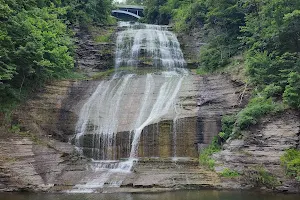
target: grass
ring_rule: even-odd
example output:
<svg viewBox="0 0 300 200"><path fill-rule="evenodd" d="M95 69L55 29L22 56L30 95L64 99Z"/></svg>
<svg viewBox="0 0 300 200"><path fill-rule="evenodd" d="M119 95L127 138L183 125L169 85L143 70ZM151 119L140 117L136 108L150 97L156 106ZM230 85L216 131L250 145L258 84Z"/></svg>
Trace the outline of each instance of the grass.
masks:
<svg viewBox="0 0 300 200"><path fill-rule="evenodd" d="M105 71L98 72L94 74L91 78L94 79L99 79L108 77L112 75L116 72L118 71L119 72L123 71L130 72L134 72L137 70L133 67L121 67L117 69L116 68L112 68Z"/></svg>
<svg viewBox="0 0 300 200"><path fill-rule="evenodd" d="M196 69L196 74L202 76L210 74L210 72L205 69L206 68L200 67Z"/></svg>
<svg viewBox="0 0 300 200"><path fill-rule="evenodd" d="M269 172L262 166L256 166L252 171L250 174L249 172L245 175L248 177L248 181L253 183L254 185L259 186L264 186L268 188L273 189L277 186L281 184L280 183L274 175Z"/></svg>
<svg viewBox="0 0 300 200"><path fill-rule="evenodd" d="M91 76L93 77L90 77L94 80L105 78L106 78L112 75L116 72L120 72L133 73L139 75L144 75L148 73L152 73L155 72L159 73L160 71L161 70L154 67L144 68L138 68L131 66L126 66L124 67L119 67L118 69L114 68L109 69L105 71L98 72Z"/></svg>
<svg viewBox="0 0 300 200"><path fill-rule="evenodd" d="M247 78L245 70L245 59L243 55L238 55L240 56L235 56L231 58L230 59L230 63L224 67L222 68L217 69L216 72L221 73L225 73L229 74L234 77L234 78L243 82L246 83L248 78Z"/></svg>
<svg viewBox="0 0 300 200"><path fill-rule="evenodd" d="M91 78L94 79L99 79L107 77L111 75L115 72L115 68L110 68L112 69L109 69L105 71L95 73Z"/></svg>
<svg viewBox="0 0 300 200"><path fill-rule="evenodd" d="M88 78L83 74L79 72L73 71L75 72L71 72L64 76L63 79L70 80L84 80Z"/></svg>
<svg viewBox="0 0 300 200"><path fill-rule="evenodd" d="M284 110L284 107L279 103L274 102L272 98L265 98L267 97L257 95L256 97L252 98L246 107L237 114L236 119L237 119L234 125L233 132L233 136L234 138L238 138L240 136L241 132L242 131L247 129L251 126L257 124L260 120L263 117L269 114L274 114Z"/></svg>
<svg viewBox="0 0 300 200"><path fill-rule="evenodd" d="M278 184L279 186L279 183L275 176L268 172L262 167L258 167L257 170L258 168L257 172L257 176L255 178L256 182L260 185L261 185L265 186L269 188L273 188L277 186Z"/></svg>
<svg viewBox="0 0 300 200"><path fill-rule="evenodd" d="M219 174L220 176L228 178L234 178L240 176L240 173L234 170L228 169L230 168L226 168L221 172Z"/></svg>
<svg viewBox="0 0 300 200"><path fill-rule="evenodd" d="M210 145L206 148L202 150L199 157L199 161L200 165L202 165L210 169L210 170L214 170L215 162L215 160L210 157L215 153L220 151L221 149L219 145L217 143L217 138L215 137L211 145Z"/></svg>
<svg viewBox="0 0 300 200"><path fill-rule="evenodd" d="M95 37L94 40L95 42L100 43L106 43L111 41L111 37L114 32L114 30L112 29L107 30L105 33L104 33Z"/></svg>
<svg viewBox="0 0 300 200"><path fill-rule="evenodd" d="M12 133L17 134L22 137L26 137L30 139L30 140L36 144L44 144L44 142L39 138L38 137L38 136L34 134L29 132L30 131L21 131L20 125L16 124L18 125L12 125L12 126L9 131Z"/></svg>

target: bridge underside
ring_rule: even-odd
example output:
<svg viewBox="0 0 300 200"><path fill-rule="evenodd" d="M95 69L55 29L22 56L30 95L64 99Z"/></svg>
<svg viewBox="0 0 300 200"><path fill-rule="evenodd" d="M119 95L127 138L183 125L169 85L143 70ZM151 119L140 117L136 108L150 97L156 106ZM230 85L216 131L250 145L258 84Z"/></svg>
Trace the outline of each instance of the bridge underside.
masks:
<svg viewBox="0 0 300 200"><path fill-rule="evenodd" d="M113 10L112 12L112 16L113 16L122 20L127 21L136 21L142 17L138 15L131 12L120 10Z"/></svg>

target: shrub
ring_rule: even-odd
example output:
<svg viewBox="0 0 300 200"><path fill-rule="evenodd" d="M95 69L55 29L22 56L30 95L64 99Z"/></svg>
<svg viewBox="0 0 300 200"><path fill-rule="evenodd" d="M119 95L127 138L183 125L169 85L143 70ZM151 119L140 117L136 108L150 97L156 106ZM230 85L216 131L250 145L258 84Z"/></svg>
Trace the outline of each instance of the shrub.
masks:
<svg viewBox="0 0 300 200"><path fill-rule="evenodd" d="M113 30L108 30L107 32L103 34L96 37L95 38L95 42L99 42L100 43L105 42L109 42L111 39L112 33L113 35Z"/></svg>
<svg viewBox="0 0 300 200"><path fill-rule="evenodd" d="M203 47L200 53L200 59L201 67L202 67L207 71L213 72L214 71L225 66L229 63L229 56L227 55L228 53L224 48L220 47L217 48L210 45L207 45Z"/></svg>
<svg viewBox="0 0 300 200"><path fill-rule="evenodd" d="M263 166L258 166L251 172L246 173L246 177L248 177L248 181L253 183L256 186L265 186L265 187L273 189L275 187L279 185L279 181L277 179L274 175L267 171L266 170Z"/></svg>
<svg viewBox="0 0 300 200"><path fill-rule="evenodd" d="M285 89L283 96L284 102L291 106L295 108L300 108L300 74L295 72L289 73L288 84Z"/></svg>
<svg viewBox="0 0 300 200"><path fill-rule="evenodd" d="M258 96L258 97L253 98L249 103L246 108L239 112L237 116L237 120L235 124L235 128L234 132L239 132L239 131L247 129L250 125L255 125L259 121L261 117L266 115L266 114L279 112L283 109L281 105L277 103L273 102L274 101L270 98L266 98L262 96Z"/></svg>
<svg viewBox="0 0 300 200"><path fill-rule="evenodd" d="M275 97L281 96L282 92L283 92L283 88L279 86L274 85L276 84L271 84L267 86L266 86L263 91L263 93L266 98Z"/></svg>
<svg viewBox="0 0 300 200"><path fill-rule="evenodd" d="M219 133L219 137L221 138L222 142L225 142L231 135L233 131L235 120L236 122L236 116L234 115L225 115L227 116L223 116L222 121L222 132Z"/></svg>
<svg viewBox="0 0 300 200"><path fill-rule="evenodd" d="M219 144L218 143L218 139L219 138L215 137L212 142L207 148L203 149L201 153L200 154L199 160L200 164L207 167L212 170L213 170L215 165L215 161L211 158L211 155L215 153L220 151L221 149Z"/></svg>
<svg viewBox="0 0 300 200"><path fill-rule="evenodd" d="M231 178L240 176L240 173L234 170L233 170L226 168L220 173L219 172L220 176L225 177Z"/></svg>
<svg viewBox="0 0 300 200"><path fill-rule="evenodd" d="M300 182L300 150L292 149L288 149L290 150L286 150L286 151L282 157L280 158L281 162L281 164L285 169L288 176L295 177L296 180Z"/></svg>

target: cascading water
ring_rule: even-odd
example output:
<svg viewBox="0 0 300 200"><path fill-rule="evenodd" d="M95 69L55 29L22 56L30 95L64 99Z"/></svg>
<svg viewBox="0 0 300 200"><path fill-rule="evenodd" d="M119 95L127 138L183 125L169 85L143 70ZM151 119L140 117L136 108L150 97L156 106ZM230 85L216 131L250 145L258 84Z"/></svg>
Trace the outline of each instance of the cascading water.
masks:
<svg viewBox="0 0 300 200"><path fill-rule="evenodd" d="M138 153L139 143L142 132L148 125L157 123L163 119L167 119L176 121L178 117L179 107L177 97L183 81L187 72L184 68L185 62L178 42L176 36L164 27L156 25L150 25L137 23L133 24L123 22L118 25L124 30L119 33L117 40L116 61L115 68L120 69L123 67L134 67L142 70L149 65L157 73L149 73L145 75L129 74L117 74L110 80L101 82L94 93L84 105L80 113L79 119L76 128L75 144L79 151L85 155L90 157L95 160L91 165L94 171L99 171L99 176L90 180L87 180L85 185L77 185L72 192L92 192L97 188L103 187L116 173L120 177L124 177L119 173L130 172L133 165L134 161L138 159ZM123 181L119 179L111 182L110 186L119 186ZM117 136L122 134L123 142ZM120 162L119 159L126 159L127 161Z"/></svg>
<svg viewBox="0 0 300 200"><path fill-rule="evenodd" d="M116 68L123 66L133 66L138 67L143 61L145 65L146 64L165 70L173 70L176 68L181 68L185 66L185 62L177 37L164 26L144 24L137 23L131 24L124 22L119 24L119 26L126 29L119 34L117 40L116 63Z"/></svg>

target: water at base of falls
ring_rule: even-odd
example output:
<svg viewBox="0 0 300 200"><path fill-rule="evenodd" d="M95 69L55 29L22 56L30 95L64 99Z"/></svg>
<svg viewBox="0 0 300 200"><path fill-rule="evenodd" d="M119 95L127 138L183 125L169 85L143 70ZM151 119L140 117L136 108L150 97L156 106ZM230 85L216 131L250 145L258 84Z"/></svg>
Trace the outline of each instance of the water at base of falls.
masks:
<svg viewBox="0 0 300 200"><path fill-rule="evenodd" d="M108 160L106 161L94 161L89 164L89 167L92 172L89 176L85 177L85 180L82 180L83 183L78 184L73 187L72 190L67 191L67 193L93 193L100 189L105 187L109 188L120 187L127 175L127 174L131 172L131 170L133 163L137 160L130 160L121 162L119 161Z"/></svg>
<svg viewBox="0 0 300 200"><path fill-rule="evenodd" d="M131 172L133 165L137 161L139 154L138 152L141 135L145 127L157 123L163 119L173 120L175 125L180 112L180 106L177 97L184 79L188 72L184 69L185 63L179 44L175 35L162 26L141 24L137 23L133 24L122 22L119 26L125 29L118 34L116 56L116 68L131 66L138 68L147 64L153 66L161 72L149 73L145 75L127 74L123 75L117 74L110 80L101 81L96 90L84 105L80 113L76 128L75 144L78 150L84 155L94 160L90 165L90 169L98 175L83 180L83 184L78 184L70 192L76 193L95 192L98 188L109 187L119 187L125 178L127 173ZM173 132L176 140L176 124ZM172 155L176 157L176 147ZM126 161L120 161L122 159Z"/></svg>

